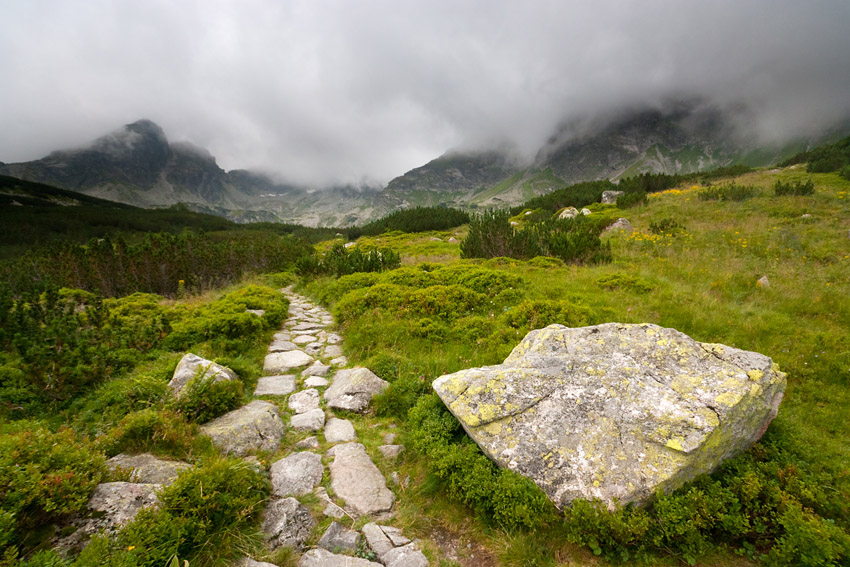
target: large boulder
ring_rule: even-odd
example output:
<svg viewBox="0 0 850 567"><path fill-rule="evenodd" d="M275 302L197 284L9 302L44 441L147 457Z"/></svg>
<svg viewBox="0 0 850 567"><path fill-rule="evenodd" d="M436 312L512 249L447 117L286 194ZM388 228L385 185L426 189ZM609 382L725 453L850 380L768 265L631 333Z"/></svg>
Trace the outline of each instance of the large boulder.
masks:
<svg viewBox="0 0 850 567"><path fill-rule="evenodd" d="M243 456L253 450L276 451L283 436L285 428L276 405L265 401L255 400L248 404L230 412L201 426L201 431L212 439L214 445L223 452L237 456Z"/></svg>
<svg viewBox="0 0 850 567"><path fill-rule="evenodd" d="M657 490L670 491L701 474L706 473L759 439L776 414L785 388L785 376L767 356L717 344L700 343L678 331L647 324L607 324L573 329L558 324L530 332L501 365L470 369L437 378L432 387L474 440L495 462L530 478L542 488L556 505L562 508L577 498L601 500L609 505L647 502Z"/></svg>
<svg viewBox="0 0 850 567"><path fill-rule="evenodd" d="M185 387L193 378L197 377L204 381L211 381L216 382L238 380L236 374L230 369L191 353L188 353L183 356L178 364L168 385L177 397L180 397Z"/></svg>
<svg viewBox="0 0 850 567"><path fill-rule="evenodd" d="M357 412L362 412L367 409L373 396L383 391L389 386L388 382L384 381L367 368L358 367L358 368L340 370L335 374L332 384L323 394L329 408L340 409Z"/></svg>

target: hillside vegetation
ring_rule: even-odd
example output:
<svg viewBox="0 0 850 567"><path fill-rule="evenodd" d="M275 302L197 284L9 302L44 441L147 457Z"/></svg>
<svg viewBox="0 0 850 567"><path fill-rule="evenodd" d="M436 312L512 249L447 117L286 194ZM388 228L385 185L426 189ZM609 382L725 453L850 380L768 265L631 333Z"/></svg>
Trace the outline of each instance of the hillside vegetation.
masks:
<svg viewBox="0 0 850 567"><path fill-rule="evenodd" d="M105 286L57 290L79 284L65 280L4 290L0 312L0 506L1 566L163 565L174 553L196 565L230 565L245 551L278 565L295 565L295 553L265 554L256 530L268 490L266 476L234 459L218 458L208 440L198 434L198 424L243 402L260 374L267 343L287 312L287 301L276 289L289 283L333 311L349 362L367 366L391 384L368 416L349 416L369 452L382 442L374 425L396 426L407 449L397 465L380 464L386 477L394 471L411 482L393 487L398 500L395 522L420 540L433 565L567 566L641 562L652 565L843 565L850 561L850 455L847 450L850 367L850 182L836 173L812 173L793 165L783 170L748 172L733 178L661 181L645 177L630 208L594 205L585 220L552 222L549 217L563 207L591 205L580 188L524 204L530 214L506 236L526 230L540 238L526 255L469 254L480 215L467 226L408 233L387 226L347 249L339 239L308 248L287 237L251 236L273 255L286 251L273 265L245 260L235 233L141 237L138 255L145 251L145 238L216 252L208 263L244 262L245 269L220 284L192 287L175 260L163 289L145 289L134 279L105 299ZM778 415L759 444L719 469L644 508L607 511L590 502L579 502L563 516L533 483L496 467L473 443L431 390L430 383L444 373L500 362L529 330L553 323L580 326L607 322L652 323L680 330L700 341L721 343L770 355L788 375L788 388ZM148 452L191 461L197 468L163 493L165 509L142 514L112 539L98 537L77 559L63 559L48 550L50 539L101 480L121 478L104 470L103 459L121 452ZM220 362L239 373L239 387L179 402L168 396L166 384L181 354L187 350ZM568 242L577 234L605 252L604 257L553 256L552 242ZM99 258L113 258L119 246L112 240L74 249L82 273ZM305 436L290 431L278 453L258 455L266 465ZM605 233L600 228L618 217L627 217L636 230ZM324 529L321 501L303 498ZM256 317L245 309L264 309L268 316Z"/></svg>

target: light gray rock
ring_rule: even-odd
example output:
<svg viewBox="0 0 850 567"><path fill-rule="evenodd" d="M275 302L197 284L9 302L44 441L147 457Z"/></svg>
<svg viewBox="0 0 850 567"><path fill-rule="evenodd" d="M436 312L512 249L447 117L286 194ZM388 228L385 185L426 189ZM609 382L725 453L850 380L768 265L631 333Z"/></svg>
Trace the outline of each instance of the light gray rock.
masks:
<svg viewBox="0 0 850 567"><path fill-rule="evenodd" d="M316 337L312 335L298 335L291 340L297 345L306 345L310 343L316 342Z"/></svg>
<svg viewBox="0 0 850 567"><path fill-rule="evenodd" d="M123 453L113 457L106 461L106 466L113 471L120 469L130 472L130 482L136 483L169 485L173 483L181 471L192 468L191 464L180 461L173 461L160 459L149 453L134 455L128 455Z"/></svg>
<svg viewBox="0 0 850 567"><path fill-rule="evenodd" d="M320 355L325 345L321 342L314 342L309 344L304 347L304 351L308 354L315 357Z"/></svg>
<svg viewBox="0 0 850 567"><path fill-rule="evenodd" d="M403 445L392 444L390 445L384 445L378 446L378 449L385 459L394 460L398 458L400 454L405 450Z"/></svg>
<svg viewBox="0 0 850 567"><path fill-rule="evenodd" d="M395 499L394 494L387 488L385 479L366 453L364 446L358 443L346 443L332 448L334 460L329 466L331 475L331 488L335 494L345 501L347 510L354 515L366 515L389 511L392 507Z"/></svg>
<svg viewBox="0 0 850 567"><path fill-rule="evenodd" d="M582 208L580 212L581 212L582 215L587 216L592 214L592 212L587 208Z"/></svg>
<svg viewBox="0 0 850 567"><path fill-rule="evenodd" d="M384 567L382 564L351 556L334 554L322 548L308 550L300 559L298 563L298 567Z"/></svg>
<svg viewBox="0 0 850 567"><path fill-rule="evenodd" d="M120 482L113 482L109 483L102 483L96 486L87 504L89 510L101 513L105 529L116 528L124 525L131 521L141 509L158 505L158 498L156 493L162 486L158 484L147 484Z"/></svg>
<svg viewBox="0 0 850 567"><path fill-rule="evenodd" d="M267 375L275 375L284 374L288 371L297 368L310 364L314 359L302 351L298 350L269 354L265 356L263 372Z"/></svg>
<svg viewBox="0 0 850 567"><path fill-rule="evenodd" d="M294 453L273 463L270 469L270 476L274 495L278 497L284 497L292 495L298 496L312 492L314 488L321 483L324 469L321 456L315 453L305 451Z"/></svg>
<svg viewBox="0 0 850 567"><path fill-rule="evenodd" d="M302 371L302 376L314 376L323 377L327 375L331 367L328 365L323 365L317 361L317 362Z"/></svg>
<svg viewBox="0 0 850 567"><path fill-rule="evenodd" d="M562 219L571 219L577 217L579 214L579 210L574 207L565 207L557 218Z"/></svg>
<svg viewBox="0 0 850 567"><path fill-rule="evenodd" d="M323 325L319 323L311 322L302 322L292 327L292 331L308 331L322 329Z"/></svg>
<svg viewBox="0 0 850 567"><path fill-rule="evenodd" d="M333 502L328 495L326 490L321 486L316 488L314 492L326 505L323 511L324 516L332 517L336 519L340 519L346 516L345 511Z"/></svg>
<svg viewBox="0 0 850 567"><path fill-rule="evenodd" d="M329 383L328 379L318 376L309 376L304 382L305 386L313 388L320 387L327 387Z"/></svg>
<svg viewBox="0 0 850 567"><path fill-rule="evenodd" d="M397 438L397 434L393 433L386 433L383 438L384 442L386 445L390 445L394 443Z"/></svg>
<svg viewBox="0 0 850 567"><path fill-rule="evenodd" d="M296 443L294 447L301 449L314 449L319 447L319 443L318 439L314 436L310 436Z"/></svg>
<svg viewBox="0 0 850 567"><path fill-rule="evenodd" d="M183 356L178 364L168 385L178 398L182 395L184 389L191 380L196 377L204 381L213 381L214 383L225 381L238 380L236 374L230 369L191 353L188 353Z"/></svg>
<svg viewBox="0 0 850 567"><path fill-rule="evenodd" d="M409 544L411 540L404 536L401 529L391 526L379 525L379 527L389 539L394 546L397 547Z"/></svg>
<svg viewBox="0 0 850 567"><path fill-rule="evenodd" d="M422 552L417 549L413 543L394 548L388 552L382 557L385 567L428 567L429 563L427 559Z"/></svg>
<svg viewBox="0 0 850 567"><path fill-rule="evenodd" d="M591 327L569 328L557 324L529 333L501 365L469 369L438 378L432 387L478 445L498 464L530 478L542 488L556 505L563 508L576 498L598 499L609 505L646 502L658 490L669 491L712 469L758 440L776 414L785 388L785 376L767 356L717 344L699 343L681 332L652 325L610 323Z"/></svg>
<svg viewBox="0 0 850 567"><path fill-rule="evenodd" d="M319 547L335 553L344 552L353 552L357 549L360 539L360 534L356 531L348 528L337 522L332 522L318 542Z"/></svg>
<svg viewBox="0 0 850 567"><path fill-rule="evenodd" d="M265 310L261 309L246 309L246 312L253 315L260 317L264 316L265 314Z"/></svg>
<svg viewBox="0 0 850 567"><path fill-rule="evenodd" d="M366 368L359 367L352 369L345 369L337 372L330 387L324 393L324 397L327 402L328 407L357 412L362 412L367 409L373 396L385 390L390 385Z"/></svg>
<svg viewBox="0 0 850 567"><path fill-rule="evenodd" d="M201 426L201 432L211 438L215 446L225 453L242 456L253 450L276 451L284 434L284 425L280 417L277 406L266 401L254 400L248 404L228 413Z"/></svg>
<svg viewBox="0 0 850 567"><path fill-rule="evenodd" d="M298 346L289 340L275 340L269 345L268 352L272 353L292 351L298 349Z"/></svg>
<svg viewBox="0 0 850 567"><path fill-rule="evenodd" d="M343 349L338 345L334 344L332 345L328 345L324 350L324 357L332 359L343 355Z"/></svg>
<svg viewBox="0 0 850 567"><path fill-rule="evenodd" d="M332 417L326 423L324 431L325 438L327 442L332 443L348 442L356 439L356 434L353 426L350 421L343 419Z"/></svg>
<svg viewBox="0 0 850 567"><path fill-rule="evenodd" d="M311 533L315 525L315 521L307 508L302 505L294 498L290 497L283 499L271 501L264 513L264 519L262 528L266 538L267 543L272 550L285 546L300 549Z"/></svg>
<svg viewBox="0 0 850 567"><path fill-rule="evenodd" d="M273 341L286 341L290 340L291 336L289 332L283 331L279 331L281 332L276 332L273 336Z"/></svg>
<svg viewBox="0 0 850 567"><path fill-rule="evenodd" d="M340 356L331 360L330 363L333 367L334 366L342 367L348 364L348 360L346 356Z"/></svg>
<svg viewBox="0 0 850 567"><path fill-rule="evenodd" d="M381 528L375 523L368 523L360 529L370 549L377 555L380 560L385 554L392 550L394 546L389 538Z"/></svg>
<svg viewBox="0 0 850 567"><path fill-rule="evenodd" d="M601 199L602 204L616 204L618 196L625 194L623 191L609 190L602 193L602 201Z"/></svg>
<svg viewBox="0 0 850 567"><path fill-rule="evenodd" d="M293 429L300 431L319 431L324 427L325 421L325 415L323 409L315 409L302 413L291 416L290 420L290 424Z"/></svg>
<svg viewBox="0 0 850 567"><path fill-rule="evenodd" d="M280 396L292 393L296 387L294 375L277 375L273 376L267 376L259 378L257 385L254 392L254 396L269 395L276 395Z"/></svg>
<svg viewBox="0 0 850 567"><path fill-rule="evenodd" d="M237 567L278 567L271 563L257 561L249 557L245 557L237 563Z"/></svg>
<svg viewBox="0 0 850 567"><path fill-rule="evenodd" d="M602 233L603 235L612 233L613 232L620 232L620 231L629 233L633 232L634 228L633 227L628 219L621 217L604 229Z"/></svg>
<svg viewBox="0 0 850 567"><path fill-rule="evenodd" d="M334 333L329 333L326 340L327 344L331 345L335 345L341 343L343 338L339 335Z"/></svg>
<svg viewBox="0 0 850 567"><path fill-rule="evenodd" d="M320 400L319 393L316 389L310 388L291 395L288 401L288 408L298 414L305 413L305 412L318 409Z"/></svg>
<svg viewBox="0 0 850 567"><path fill-rule="evenodd" d="M769 280L766 276L762 276L762 277L758 279L756 283L757 287L764 288L769 288L770 284Z"/></svg>

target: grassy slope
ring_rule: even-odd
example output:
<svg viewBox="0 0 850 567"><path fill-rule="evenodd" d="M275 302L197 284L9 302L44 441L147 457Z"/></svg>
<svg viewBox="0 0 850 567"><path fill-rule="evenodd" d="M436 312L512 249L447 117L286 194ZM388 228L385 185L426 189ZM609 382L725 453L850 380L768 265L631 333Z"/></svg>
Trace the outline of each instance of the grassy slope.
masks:
<svg viewBox="0 0 850 567"><path fill-rule="evenodd" d="M776 173L758 172L737 178L738 183L760 186L763 195L744 202L708 202L697 199L698 187L683 187L652 196L647 206L622 212L637 229L632 235L613 235L614 263L595 267L536 268L522 261L484 262L521 275L529 281L524 295L532 299L578 298L594 307L611 309L613 321L654 323L679 329L701 341L718 342L768 354L788 373L788 390L774 427L783 429L812 467L834 479L833 489L849 494L850 453L844 440L850 435L850 423L843 419L850 400L846 387L850 374L850 302L846 301L850 287L850 184L834 174L813 175L817 194L807 197L773 197L773 182L809 178L800 167ZM480 564L521 565L531 562L534 549L546 549L544 565L601 564L584 550L568 545L558 534L510 535L495 531L471 519L463 509L427 487L408 491L401 505L401 518L427 540L431 550L470 543L472 551L459 553L463 565L479 564L468 557L477 549ZM379 346L430 371L429 380L456 368L497 362L502 354L472 345L455 345L436 340L431 344L395 334L380 337L380 321L347 329L346 345L355 360L365 358ZM406 264L421 261L458 262L457 246L444 243L451 233L420 235L395 235L382 242L400 248ZM604 290L595 282L602 276L614 273L635 274L654 287L650 294ZM673 236L651 234L649 223L671 217L686 227L685 233ZM738 565L750 563L729 551L719 550L714 556L700 559L699 565ZM424 464L410 458L402 471L423 479ZM758 287L755 282L764 274L770 279L770 288ZM660 558L660 564L676 565L676 558Z"/></svg>

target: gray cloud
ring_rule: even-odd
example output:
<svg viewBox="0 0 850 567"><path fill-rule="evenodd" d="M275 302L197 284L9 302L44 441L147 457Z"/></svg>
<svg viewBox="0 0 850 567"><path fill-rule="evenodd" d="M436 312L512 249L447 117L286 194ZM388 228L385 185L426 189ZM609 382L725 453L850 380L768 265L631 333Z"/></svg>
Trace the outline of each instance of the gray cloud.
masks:
<svg viewBox="0 0 850 567"><path fill-rule="evenodd" d="M717 0L702 3L671 0L540 1L523 4L507 0L449 1L237 1L6 0L0 30L0 161L35 159L54 149L79 145L121 125L145 116L159 123L173 140L187 140L210 150L224 168L262 169L300 183L384 182L439 155L447 148L475 148L511 145L528 157L565 120L598 116L627 105L656 104L672 96L699 96L720 105L747 105L751 111L750 133L771 141L814 132L850 115L850 4L845 0Z"/></svg>

